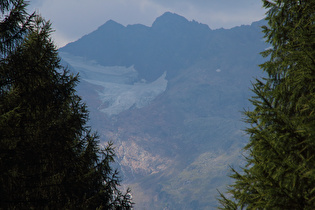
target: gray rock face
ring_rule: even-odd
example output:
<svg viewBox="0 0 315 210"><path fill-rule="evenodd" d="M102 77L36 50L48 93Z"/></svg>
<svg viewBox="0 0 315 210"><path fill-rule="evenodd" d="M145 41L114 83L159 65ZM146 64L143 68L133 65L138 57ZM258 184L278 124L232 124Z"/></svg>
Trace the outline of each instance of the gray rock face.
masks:
<svg viewBox="0 0 315 210"><path fill-rule="evenodd" d="M136 204L135 209L211 209L216 207L217 188L223 190L228 182L229 165L242 165L240 150L247 141L241 111L250 108L249 102L251 81L255 77L261 75L258 65L264 62L259 53L267 47L263 41L260 27L264 22L260 21L248 26L242 26L229 29L212 30L207 26L171 13L167 13L156 19L151 28L141 25L130 25L125 27L113 21L107 22L97 30L60 49L60 54L71 70L80 74L81 82L78 87L78 92L87 103L90 111L90 124L100 134L102 142L113 140L116 146L117 164L124 182L124 186L131 186L133 190L132 196Z"/></svg>

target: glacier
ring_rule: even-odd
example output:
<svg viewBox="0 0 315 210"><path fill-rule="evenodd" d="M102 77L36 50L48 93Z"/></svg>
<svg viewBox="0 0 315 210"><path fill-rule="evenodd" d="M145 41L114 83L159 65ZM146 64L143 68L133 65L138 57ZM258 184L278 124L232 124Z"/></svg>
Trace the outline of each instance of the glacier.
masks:
<svg viewBox="0 0 315 210"><path fill-rule="evenodd" d="M167 89L168 80L167 82L166 76L167 72L164 72L159 78L154 81L149 83L144 80L138 78L138 73L134 67L134 66L127 67L121 66L105 66L101 65L95 61L81 57L72 55L68 53L60 52L59 54L64 62L69 68L69 69L75 73L79 73L80 79L94 85L101 86L101 90L97 91L101 104L99 104L99 110L109 116L113 116L132 108L141 108L146 106L159 95Z"/></svg>

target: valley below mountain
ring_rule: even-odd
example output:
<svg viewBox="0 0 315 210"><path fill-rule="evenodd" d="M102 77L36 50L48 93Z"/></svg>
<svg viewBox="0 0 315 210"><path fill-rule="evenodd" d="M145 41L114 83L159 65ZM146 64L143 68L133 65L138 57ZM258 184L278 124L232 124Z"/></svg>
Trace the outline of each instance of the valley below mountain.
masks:
<svg viewBox="0 0 315 210"><path fill-rule="evenodd" d="M58 50L63 62L74 74L79 73L80 82L77 88L78 93L87 104L90 112L90 124L93 130L97 131L102 145L111 140L115 145L116 159L115 167L120 171L123 187L131 187L135 209L215 209L218 204L216 199L218 195L217 190L224 191L231 180L228 176L231 164L236 167L243 164L242 149L248 139L244 130L248 126L243 121L242 111L251 108L248 100L251 95L251 81L262 75L258 65L264 61L260 54L266 47L261 31L262 21L229 29L210 29L207 25L188 20L181 16L168 12L157 18L150 28L141 24L124 26L113 21L108 21L95 31Z"/></svg>

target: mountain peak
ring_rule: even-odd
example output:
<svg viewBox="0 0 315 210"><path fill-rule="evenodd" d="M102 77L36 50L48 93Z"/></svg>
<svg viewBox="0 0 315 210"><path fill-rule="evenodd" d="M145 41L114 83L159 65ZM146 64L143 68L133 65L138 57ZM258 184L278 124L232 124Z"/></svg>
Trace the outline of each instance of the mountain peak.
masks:
<svg viewBox="0 0 315 210"><path fill-rule="evenodd" d="M104 24L99 27L98 30L100 29L109 28L113 29L116 28L123 28L125 27L121 24L111 19L109 20Z"/></svg>
<svg viewBox="0 0 315 210"><path fill-rule="evenodd" d="M184 17L174 13L169 12L165 12L165 13L156 19L152 25L152 27L170 25L170 26L176 24L182 24L190 22Z"/></svg>

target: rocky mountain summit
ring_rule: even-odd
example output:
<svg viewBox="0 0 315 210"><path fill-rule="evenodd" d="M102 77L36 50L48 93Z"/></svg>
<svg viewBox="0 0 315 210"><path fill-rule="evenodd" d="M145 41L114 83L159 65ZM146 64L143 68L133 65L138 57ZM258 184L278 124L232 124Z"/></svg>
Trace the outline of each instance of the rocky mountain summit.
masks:
<svg viewBox="0 0 315 210"><path fill-rule="evenodd" d="M249 108L249 102L251 82L254 78L261 75L258 65L264 62L259 53L267 47L263 39L260 27L263 21L230 29L211 30L207 25L188 20L181 16L168 12L157 18L151 27L138 24L125 26L110 20L95 31L64 47L59 50L61 57L73 72L80 74L81 81L77 90L90 109L90 124L100 135L102 141L113 141L116 147L117 163L125 186L131 186L136 209L210 209L216 206L217 189L223 189L228 182L229 165L240 165L242 147L247 140L244 130L241 111Z"/></svg>

